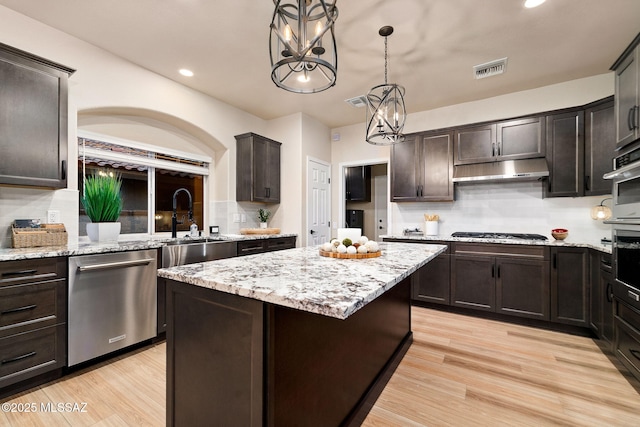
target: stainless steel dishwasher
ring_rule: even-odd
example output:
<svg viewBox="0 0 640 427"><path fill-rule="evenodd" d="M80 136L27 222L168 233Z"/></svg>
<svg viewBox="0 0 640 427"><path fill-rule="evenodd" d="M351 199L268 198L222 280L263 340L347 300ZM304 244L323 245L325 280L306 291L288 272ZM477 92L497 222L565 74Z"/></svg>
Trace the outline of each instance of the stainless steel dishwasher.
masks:
<svg viewBox="0 0 640 427"><path fill-rule="evenodd" d="M157 320L157 291L156 284L157 250L141 250L135 251L76 256L69 258L68 327L68 367L146 340L156 336Z"/></svg>

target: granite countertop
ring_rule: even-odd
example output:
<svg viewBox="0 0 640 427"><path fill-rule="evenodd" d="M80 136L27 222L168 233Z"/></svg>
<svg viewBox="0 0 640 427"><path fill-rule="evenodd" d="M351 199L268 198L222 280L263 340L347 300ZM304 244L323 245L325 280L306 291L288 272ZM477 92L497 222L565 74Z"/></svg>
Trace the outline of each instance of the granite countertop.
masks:
<svg viewBox="0 0 640 427"><path fill-rule="evenodd" d="M555 247L581 247L594 249L605 253L612 254L612 249L611 244L605 245L599 241L589 242L574 241L571 236L567 239L563 240L557 240L551 239L542 241L538 240L512 239L493 239L479 238L453 237L449 235L426 236L413 234L414 235L388 235L380 236L381 239L400 239L420 241L449 242L466 242L492 244L536 245Z"/></svg>
<svg viewBox="0 0 640 427"><path fill-rule="evenodd" d="M117 243L101 244L90 242L82 242L74 244L69 244L65 246L47 247L17 248L0 248L0 262L8 261L57 257L128 251L161 248L167 243L178 241L181 243L204 241L205 237L197 238L192 239L187 237L178 238L162 237L153 236L146 239L134 240L125 240L121 238ZM297 234L257 235L245 235L227 234L206 237L209 241L233 241L254 240L285 237L297 237Z"/></svg>
<svg viewBox="0 0 640 427"><path fill-rule="evenodd" d="M446 249L443 245L400 243L380 243L382 255L376 258L358 259L340 259L319 256L319 247L306 247L187 265L158 270L158 276L194 285L339 319L345 319L398 283Z"/></svg>

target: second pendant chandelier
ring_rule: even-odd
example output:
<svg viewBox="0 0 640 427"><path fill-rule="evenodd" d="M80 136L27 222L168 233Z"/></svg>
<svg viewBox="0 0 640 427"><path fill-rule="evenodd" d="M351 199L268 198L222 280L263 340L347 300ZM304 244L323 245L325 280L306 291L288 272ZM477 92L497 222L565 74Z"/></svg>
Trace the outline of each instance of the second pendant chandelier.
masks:
<svg viewBox="0 0 640 427"><path fill-rule="evenodd" d="M387 39L394 31L393 27L389 26L384 26L379 31L379 35L384 37L385 49L385 77L384 84L373 87L367 95L367 102L368 106L367 113L366 140L368 143L376 145L390 145L405 141L402 132L405 123L406 113L404 98L405 91L404 87L394 83L387 83Z"/></svg>

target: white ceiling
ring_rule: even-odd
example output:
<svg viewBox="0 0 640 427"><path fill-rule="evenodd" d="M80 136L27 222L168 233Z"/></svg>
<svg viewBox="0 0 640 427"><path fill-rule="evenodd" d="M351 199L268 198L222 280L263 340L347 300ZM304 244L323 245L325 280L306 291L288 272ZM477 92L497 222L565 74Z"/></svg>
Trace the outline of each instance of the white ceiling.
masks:
<svg viewBox="0 0 640 427"><path fill-rule="evenodd" d="M640 0L549 0L537 9L524 9L522 0L337 0L339 15L335 28L338 50L338 76L336 86L318 94L292 94L276 87L270 79L269 28L275 3L268 0L0 0L0 4L91 43L139 65L265 119L271 119L299 112L313 116L332 128L365 121L365 111L348 105L343 100L368 93L369 88L384 82L384 43L377 30L384 25L394 25L395 31L389 39L389 81L405 86L407 112L411 113L605 73L619 55L640 31ZM472 66L508 56L507 73L474 81ZM178 68L188 68L196 72L193 78L181 77Z"/></svg>

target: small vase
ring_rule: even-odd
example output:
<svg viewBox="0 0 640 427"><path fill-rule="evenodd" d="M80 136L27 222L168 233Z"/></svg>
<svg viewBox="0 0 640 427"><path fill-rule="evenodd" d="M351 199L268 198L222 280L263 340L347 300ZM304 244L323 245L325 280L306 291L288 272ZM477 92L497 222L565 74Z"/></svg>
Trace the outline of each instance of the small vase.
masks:
<svg viewBox="0 0 640 427"><path fill-rule="evenodd" d="M260 222L260 228L265 229L267 228L267 222Z"/></svg>
<svg viewBox="0 0 640 427"><path fill-rule="evenodd" d="M106 222L104 223L87 223L86 231L89 238L92 242L103 243L117 243L121 228L121 222Z"/></svg>

